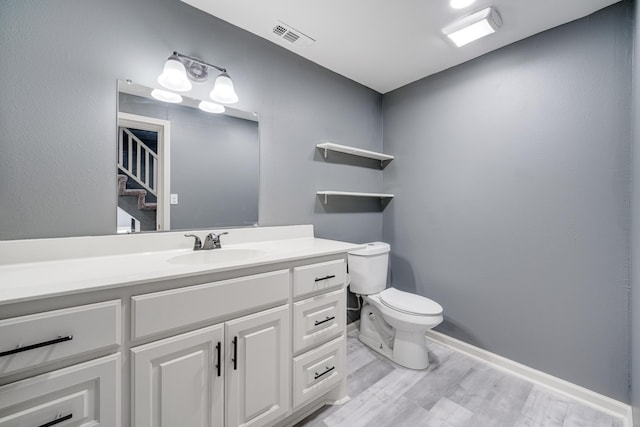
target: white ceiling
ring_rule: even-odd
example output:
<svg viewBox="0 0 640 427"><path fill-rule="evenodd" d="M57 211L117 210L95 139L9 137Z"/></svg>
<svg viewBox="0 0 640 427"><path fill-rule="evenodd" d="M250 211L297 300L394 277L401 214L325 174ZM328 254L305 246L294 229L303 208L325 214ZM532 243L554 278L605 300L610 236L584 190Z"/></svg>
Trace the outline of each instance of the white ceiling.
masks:
<svg viewBox="0 0 640 427"><path fill-rule="evenodd" d="M181 0L186 3L286 48L305 58L381 93L385 93L426 76L433 74L537 33L590 14L620 0L478 0L465 10L454 10L449 5L449 0L410 0L392 1L370 0ZM488 6L494 6L502 17L503 25L499 32L458 49L442 35L441 29L461 17ZM308 46L298 46L276 36L272 31L278 20L316 40Z"/></svg>

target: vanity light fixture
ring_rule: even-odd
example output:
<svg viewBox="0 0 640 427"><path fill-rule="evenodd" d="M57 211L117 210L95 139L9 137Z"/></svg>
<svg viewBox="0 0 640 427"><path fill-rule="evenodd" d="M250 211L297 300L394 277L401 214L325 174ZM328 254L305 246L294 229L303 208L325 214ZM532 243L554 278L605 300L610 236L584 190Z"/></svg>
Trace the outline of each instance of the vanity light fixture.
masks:
<svg viewBox="0 0 640 427"><path fill-rule="evenodd" d="M199 109L200 109L206 112L211 113L217 114L225 112L225 107L222 105L211 102L203 101L202 100L199 104Z"/></svg>
<svg viewBox="0 0 640 427"><path fill-rule="evenodd" d="M179 103L183 101L182 96L174 93L158 89L153 89L151 93L152 97L161 101L171 103Z"/></svg>
<svg viewBox="0 0 640 427"><path fill-rule="evenodd" d="M442 29L442 31L457 47L461 47L471 42L496 32L502 26L502 19L495 8L489 7L465 17Z"/></svg>
<svg viewBox="0 0 640 427"><path fill-rule="evenodd" d="M186 92L192 88L191 81L198 82L203 82L207 80L209 75L209 69L215 69L221 72L215 80L214 87L210 95L213 100L220 103L231 104L238 101L238 97L235 92L232 80L227 73L226 69L174 51L166 62L162 73L158 78L158 83L167 88L175 91Z"/></svg>
<svg viewBox="0 0 640 427"><path fill-rule="evenodd" d="M455 9L461 9L465 8L469 6L475 2L475 0L450 0L450 7L451 7Z"/></svg>

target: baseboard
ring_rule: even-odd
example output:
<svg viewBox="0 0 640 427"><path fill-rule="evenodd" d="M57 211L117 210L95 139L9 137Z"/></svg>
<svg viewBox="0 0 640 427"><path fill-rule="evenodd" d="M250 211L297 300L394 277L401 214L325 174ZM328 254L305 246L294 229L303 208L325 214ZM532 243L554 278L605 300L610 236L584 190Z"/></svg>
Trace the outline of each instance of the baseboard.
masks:
<svg viewBox="0 0 640 427"><path fill-rule="evenodd" d="M632 407L628 405L580 386L537 370L454 338L436 331L431 330L426 333L428 339L468 355L491 365L497 368L547 388L581 402L600 411L622 418L624 423L624 427L633 427Z"/></svg>

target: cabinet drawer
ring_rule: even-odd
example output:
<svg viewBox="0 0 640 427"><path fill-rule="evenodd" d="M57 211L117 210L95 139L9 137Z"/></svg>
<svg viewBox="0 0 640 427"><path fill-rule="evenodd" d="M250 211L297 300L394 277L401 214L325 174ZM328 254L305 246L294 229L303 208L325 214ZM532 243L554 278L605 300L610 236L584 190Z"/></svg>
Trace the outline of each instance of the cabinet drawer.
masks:
<svg viewBox="0 0 640 427"><path fill-rule="evenodd" d="M346 322L346 300L344 288L339 290L313 297L294 303L293 320L293 344L294 354L317 345L339 335L344 331Z"/></svg>
<svg viewBox="0 0 640 427"><path fill-rule="evenodd" d="M345 341L344 335L330 342L293 359L293 398L294 408L316 398L329 391L335 386L344 378L346 369L345 356Z"/></svg>
<svg viewBox="0 0 640 427"><path fill-rule="evenodd" d="M289 301L289 270L278 271L209 283L200 285L132 297L132 337L135 339L231 315L235 313L272 306Z"/></svg>
<svg viewBox="0 0 640 427"><path fill-rule="evenodd" d="M120 300L106 302L82 306L7 319L0 321L0 375L4 375L44 364L61 359L112 346L121 345L121 307Z"/></svg>
<svg viewBox="0 0 640 427"><path fill-rule="evenodd" d="M120 426L121 417L119 400L120 396L120 356L117 354L13 383L0 387L0 427L31 426L102 426L107 427Z"/></svg>
<svg viewBox="0 0 640 427"><path fill-rule="evenodd" d="M337 260L293 268L294 285L293 296L296 297L321 292L328 289L340 287L345 283L346 267L344 259Z"/></svg>

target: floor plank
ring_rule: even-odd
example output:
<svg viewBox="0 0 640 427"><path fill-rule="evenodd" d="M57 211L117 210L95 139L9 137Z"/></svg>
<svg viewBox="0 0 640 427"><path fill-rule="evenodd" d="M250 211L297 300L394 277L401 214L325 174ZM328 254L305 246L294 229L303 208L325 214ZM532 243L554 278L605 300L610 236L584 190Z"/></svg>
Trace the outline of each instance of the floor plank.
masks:
<svg viewBox="0 0 640 427"><path fill-rule="evenodd" d="M362 344L355 336L348 336L347 341L347 384L351 400L342 406L326 406L296 425L302 427L418 427L422 426L437 427L623 427L622 420L530 382L496 369L475 359L436 343L428 341L430 365L426 370L416 371L400 367Z"/></svg>

